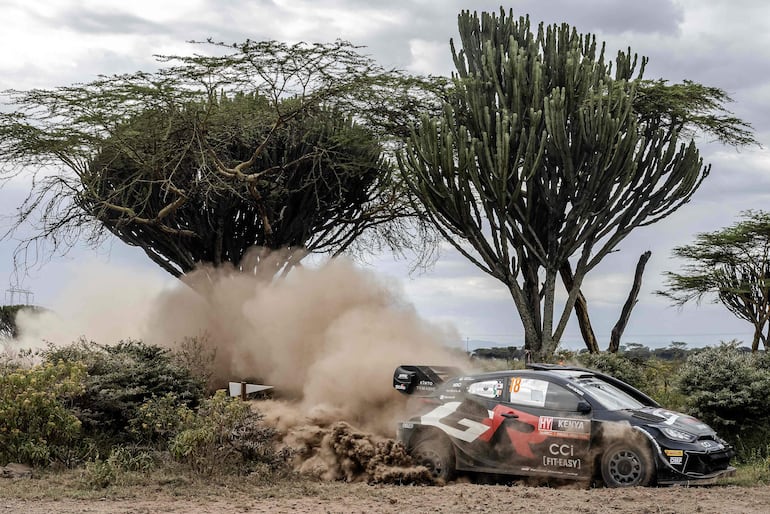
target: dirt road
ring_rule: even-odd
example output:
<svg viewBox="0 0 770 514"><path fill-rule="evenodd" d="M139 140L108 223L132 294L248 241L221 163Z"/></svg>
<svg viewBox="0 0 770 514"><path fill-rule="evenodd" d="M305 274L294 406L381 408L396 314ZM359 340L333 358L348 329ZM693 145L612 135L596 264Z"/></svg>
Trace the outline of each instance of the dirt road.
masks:
<svg viewBox="0 0 770 514"><path fill-rule="evenodd" d="M0 499L0 512L21 512L33 514L64 513L86 513L103 514L123 513L140 514L149 513L329 513L399 513L422 512L457 513L466 512L508 512L525 509L538 514L555 513L737 513L770 513L770 487L728 487L688 488L576 489L455 483L442 487L383 486L337 483L300 483L260 488L248 493L217 490L216 494L192 497L176 496L168 492L139 494L135 497L116 499L95 499L25 500L6 498Z"/></svg>

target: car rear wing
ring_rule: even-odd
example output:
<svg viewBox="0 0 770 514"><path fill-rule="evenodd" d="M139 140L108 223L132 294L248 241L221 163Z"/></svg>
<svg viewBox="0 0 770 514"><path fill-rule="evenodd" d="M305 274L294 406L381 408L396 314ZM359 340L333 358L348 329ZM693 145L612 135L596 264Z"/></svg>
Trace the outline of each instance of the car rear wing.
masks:
<svg viewBox="0 0 770 514"><path fill-rule="evenodd" d="M401 393L409 395L427 396L431 394L443 383L448 379L459 375L462 373L460 369L455 367L443 366L405 365L401 365L395 369L393 377L393 387Z"/></svg>

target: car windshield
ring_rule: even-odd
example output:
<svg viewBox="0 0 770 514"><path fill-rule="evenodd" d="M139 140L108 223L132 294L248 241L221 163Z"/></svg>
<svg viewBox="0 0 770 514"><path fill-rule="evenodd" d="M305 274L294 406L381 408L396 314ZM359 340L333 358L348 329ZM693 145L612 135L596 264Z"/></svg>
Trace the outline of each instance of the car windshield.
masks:
<svg viewBox="0 0 770 514"><path fill-rule="evenodd" d="M595 376L579 376L571 379L583 389L594 397L605 409L611 410L638 409L644 407L644 404L617 387Z"/></svg>

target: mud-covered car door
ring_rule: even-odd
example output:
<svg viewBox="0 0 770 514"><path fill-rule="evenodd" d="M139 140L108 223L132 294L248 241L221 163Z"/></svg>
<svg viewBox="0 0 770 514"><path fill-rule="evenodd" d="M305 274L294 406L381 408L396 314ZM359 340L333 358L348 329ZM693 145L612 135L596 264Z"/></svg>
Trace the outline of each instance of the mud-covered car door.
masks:
<svg viewBox="0 0 770 514"><path fill-rule="evenodd" d="M419 419L421 425L434 426L450 437L456 449L457 468L469 470L487 468L491 470L499 466L497 459L498 452L491 437L492 412L504 398L506 382L505 377L476 380L470 379L461 379L447 390L452 394L442 394L439 398L445 402L422 415Z"/></svg>
<svg viewBox="0 0 770 514"><path fill-rule="evenodd" d="M496 438L495 445L498 459L503 467L510 467L512 472L576 475L590 474L591 470L588 456L590 449L591 425L590 407L578 395L559 384L543 379L512 375L507 380L502 402L493 409L491 423Z"/></svg>

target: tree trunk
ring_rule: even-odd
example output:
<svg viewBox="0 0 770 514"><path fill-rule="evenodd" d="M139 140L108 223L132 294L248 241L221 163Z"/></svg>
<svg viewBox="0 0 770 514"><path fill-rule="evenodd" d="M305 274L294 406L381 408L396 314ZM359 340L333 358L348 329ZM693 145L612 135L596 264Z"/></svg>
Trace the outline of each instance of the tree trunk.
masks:
<svg viewBox="0 0 770 514"><path fill-rule="evenodd" d="M588 313L587 301L581 291L578 292L574 307L580 330L586 347L590 353L599 353L599 347L590 320ZM565 287L568 292L574 287L574 279L570 263L566 262L559 270L562 281Z"/></svg>
<svg viewBox="0 0 770 514"><path fill-rule="evenodd" d="M755 324L755 328L752 342L751 351L754 353L758 351L760 339L762 334L762 328L759 324Z"/></svg>
<svg viewBox="0 0 770 514"><path fill-rule="evenodd" d="M554 332L553 328L554 322L555 296L556 269L546 269L544 285L543 307L542 314L542 342L539 357L541 361L549 359L553 354L558 340L554 340Z"/></svg>
<svg viewBox="0 0 770 514"><path fill-rule="evenodd" d="M636 267L633 284L626 301L622 309L620 317L612 330L608 350L611 353L617 353L619 349L620 340L630 317L631 311L637 302L638 294L640 290L643 272L647 262L651 256L651 251L646 251L640 257Z"/></svg>
<svg viewBox="0 0 770 514"><path fill-rule="evenodd" d="M542 327L542 321L540 309L541 307L540 288L538 268L534 266L522 266L523 284L523 293L528 305L533 324L537 327Z"/></svg>
<svg viewBox="0 0 770 514"><path fill-rule="evenodd" d="M539 355L542 343L542 328L538 322L537 326L534 321L539 318L539 312L533 310L532 305L528 297L513 277L506 277L509 290L513 299L523 326L525 339L524 343L525 353L528 355Z"/></svg>

